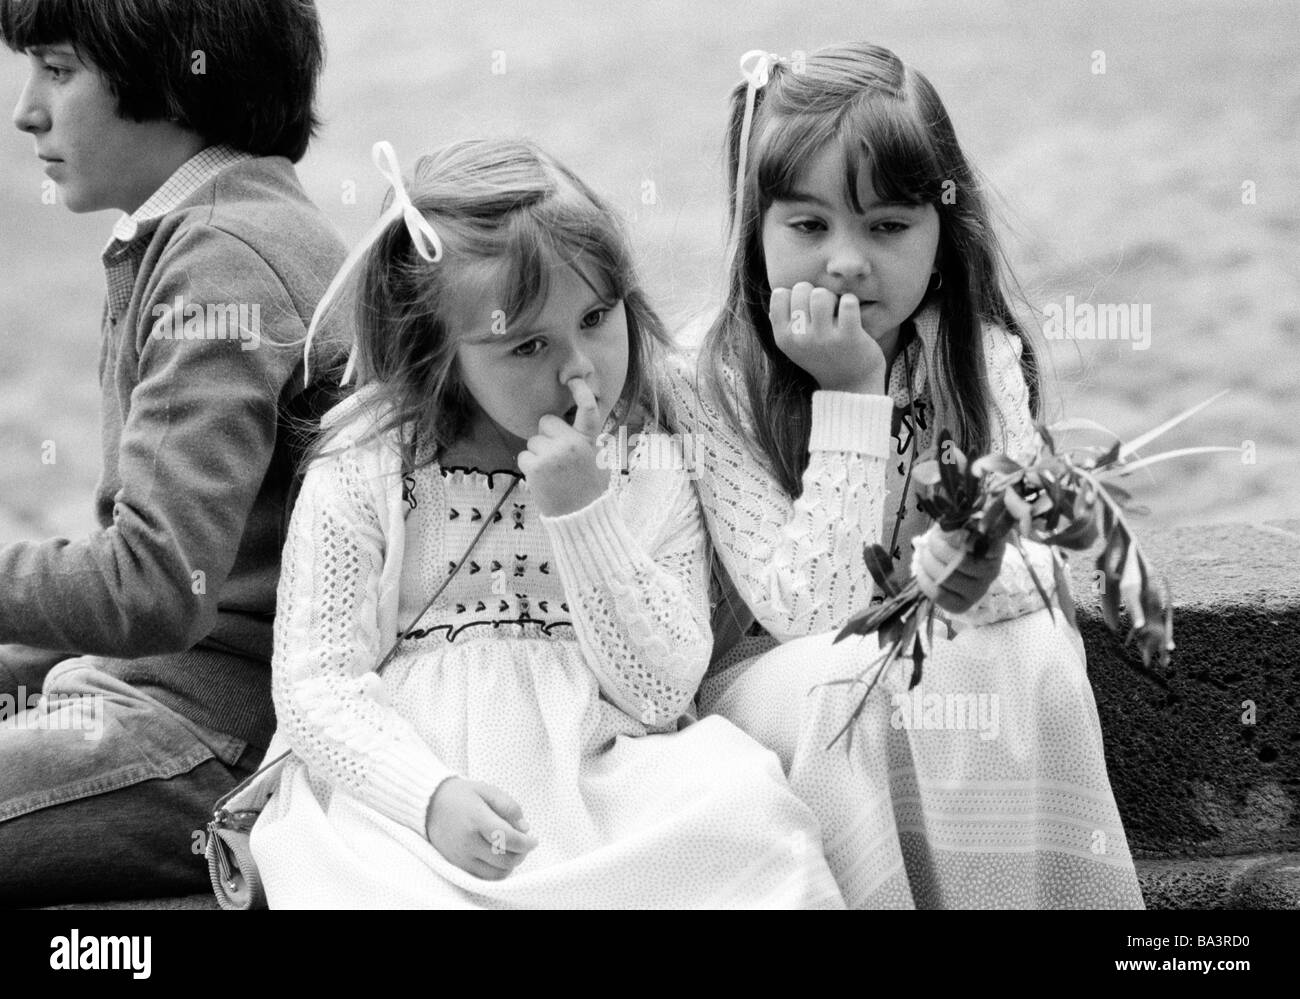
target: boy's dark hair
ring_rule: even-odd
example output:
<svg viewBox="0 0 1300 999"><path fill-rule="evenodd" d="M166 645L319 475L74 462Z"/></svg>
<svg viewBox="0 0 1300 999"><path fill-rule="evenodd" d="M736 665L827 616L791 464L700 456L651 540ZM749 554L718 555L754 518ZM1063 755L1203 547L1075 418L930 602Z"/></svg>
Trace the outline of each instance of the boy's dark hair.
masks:
<svg viewBox="0 0 1300 999"><path fill-rule="evenodd" d="M227 144L257 155L281 155L297 163L304 154L319 124L314 111L315 90L323 60L323 41L314 0L0 0L0 39L17 52L41 45L71 44L85 63L90 63L102 74L118 101L118 114L134 121L169 119L200 134L210 144Z"/></svg>

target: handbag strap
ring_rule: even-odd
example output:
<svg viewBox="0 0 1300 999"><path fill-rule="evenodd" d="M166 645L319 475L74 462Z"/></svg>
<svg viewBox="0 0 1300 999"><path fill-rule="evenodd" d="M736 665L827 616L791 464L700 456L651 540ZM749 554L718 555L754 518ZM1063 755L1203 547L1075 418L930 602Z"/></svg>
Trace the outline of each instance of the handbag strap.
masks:
<svg viewBox="0 0 1300 999"><path fill-rule="evenodd" d="M429 610L462 568L490 525L494 523L500 510L519 483L520 479L516 476L507 488L481 526L460 560L454 564L447 576L421 610L416 614L409 627L401 632L374 670L377 675L389 664L399 650L407 632L413 629ZM270 761L265 763L256 771L219 799L214 806L214 815L220 816L229 800L250 785L253 781L292 753L291 749L285 751Z"/></svg>

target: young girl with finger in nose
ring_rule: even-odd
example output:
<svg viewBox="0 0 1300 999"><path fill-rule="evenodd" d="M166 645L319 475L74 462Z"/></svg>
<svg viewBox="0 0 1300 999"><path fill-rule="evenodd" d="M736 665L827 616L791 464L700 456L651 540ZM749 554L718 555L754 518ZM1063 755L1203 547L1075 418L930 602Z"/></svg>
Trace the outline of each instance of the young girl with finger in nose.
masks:
<svg viewBox="0 0 1300 999"><path fill-rule="evenodd" d="M292 520L277 618L273 687L282 743L293 749L250 839L271 907L499 907L842 906L811 812L791 791L774 756L720 716L678 729L707 665L711 645L704 530L684 462L640 461L658 411L650 378L666 342L662 327L638 287L617 217L573 174L527 142L475 141L455 144L419 161L409 194L395 176L395 206L358 260L356 394L326 417L323 448L307 473ZM638 430L627 463L601 449L601 430L611 422ZM399 637L397 651L380 676L374 671Z"/></svg>
<svg viewBox="0 0 1300 999"><path fill-rule="evenodd" d="M945 534L919 510L911 466L946 427L966 455L1032 453L1041 403L1036 355L1003 290L1007 280L979 177L967 162L941 100L924 76L881 47L856 43L823 49L795 65L757 52L746 58L747 81L734 91L728 138L734 233L727 300L706 336L696 365L679 365L670 384L677 429L694 435L698 487L711 537L738 601L731 607L765 628L720 656L700 690L700 711L720 713L774 749L822 825L826 855L850 907L1141 907L1141 895L1106 771L1097 713L1077 634L1046 608L1020 552L1001 546L980 559L965 551L961 533ZM910 662L883 677L856 721L844 730L865 688L850 681L880 654L875 636L832 644L835 633L874 598L863 549L882 544L902 575L913 574L952 626L936 628L920 686L909 692ZM1052 565L1048 549L1027 543L1028 557L1051 593Z"/></svg>

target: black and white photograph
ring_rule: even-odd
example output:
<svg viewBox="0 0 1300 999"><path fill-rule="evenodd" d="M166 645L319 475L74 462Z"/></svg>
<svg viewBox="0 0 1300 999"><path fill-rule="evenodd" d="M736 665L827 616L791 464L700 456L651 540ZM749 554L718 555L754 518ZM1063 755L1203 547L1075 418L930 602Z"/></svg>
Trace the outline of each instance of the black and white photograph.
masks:
<svg viewBox="0 0 1300 999"><path fill-rule="evenodd" d="M1165 972L1249 981L1272 910L1300 909L1300 176L1300 8L1287 0L873 0L607 3L554 0L0 0L0 95L12 113L0 163L0 908L25 911L33 970L163 980L164 927L199 919L234 941L239 917L167 917L176 910L1059 910L1109 936L1086 947L1099 982ZM920 932L899 916L888 923L900 946Z"/></svg>

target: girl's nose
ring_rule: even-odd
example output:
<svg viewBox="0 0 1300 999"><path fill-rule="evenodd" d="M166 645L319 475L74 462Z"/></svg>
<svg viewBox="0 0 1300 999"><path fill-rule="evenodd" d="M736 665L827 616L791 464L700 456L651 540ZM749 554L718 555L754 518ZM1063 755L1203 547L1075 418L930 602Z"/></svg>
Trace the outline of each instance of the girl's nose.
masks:
<svg viewBox="0 0 1300 999"><path fill-rule="evenodd" d="M561 385L566 385L573 378L578 377L588 381L595 372L595 366L585 352L580 347L576 346L566 354L561 364L558 377Z"/></svg>
<svg viewBox="0 0 1300 999"><path fill-rule="evenodd" d="M15 127L21 131L33 134L49 131L50 123L49 114L37 99L30 78L20 94L12 118Z"/></svg>
<svg viewBox="0 0 1300 999"><path fill-rule="evenodd" d="M870 273L871 268L868 251L864 241L853 235L846 234L834 241L830 248L826 268L829 275L846 279L860 278Z"/></svg>

